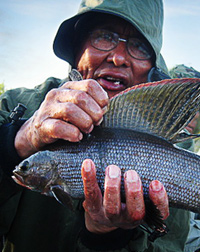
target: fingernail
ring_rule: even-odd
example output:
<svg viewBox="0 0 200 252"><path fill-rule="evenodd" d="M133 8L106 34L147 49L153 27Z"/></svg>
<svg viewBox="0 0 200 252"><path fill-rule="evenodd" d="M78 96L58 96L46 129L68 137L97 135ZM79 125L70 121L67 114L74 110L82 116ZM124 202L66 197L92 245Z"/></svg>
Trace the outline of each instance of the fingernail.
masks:
<svg viewBox="0 0 200 252"><path fill-rule="evenodd" d="M98 126L102 123L103 119L103 116L96 124L96 126Z"/></svg>
<svg viewBox="0 0 200 252"><path fill-rule="evenodd" d="M83 139L83 134L81 132L78 137L80 141L81 140Z"/></svg>
<svg viewBox="0 0 200 252"><path fill-rule="evenodd" d="M120 173L120 172L119 168L113 165L112 165L110 166L109 167L109 172L108 173L110 178L115 178L119 177Z"/></svg>
<svg viewBox="0 0 200 252"><path fill-rule="evenodd" d="M162 183L156 180L154 181L152 181L151 184L151 189L156 192L160 191L164 188L163 187Z"/></svg>
<svg viewBox="0 0 200 252"><path fill-rule="evenodd" d="M130 183L134 182L138 182L139 181L139 177L137 173L138 172L131 170L133 171L127 171L126 174L126 178L127 182L131 182Z"/></svg>
<svg viewBox="0 0 200 252"><path fill-rule="evenodd" d="M87 133L91 133L94 127L93 123L90 128L87 132Z"/></svg>
<svg viewBox="0 0 200 252"><path fill-rule="evenodd" d="M84 169L86 172L90 172L91 170L91 162L89 161L85 161L84 165Z"/></svg>
<svg viewBox="0 0 200 252"><path fill-rule="evenodd" d="M133 187L134 191L142 190L141 189L141 181L139 177L139 176L136 171L132 170L128 171L127 171L125 175L126 177L126 181L129 183L133 183Z"/></svg>
<svg viewBox="0 0 200 252"><path fill-rule="evenodd" d="M105 114L108 110L108 106L106 106L102 108L103 114Z"/></svg>

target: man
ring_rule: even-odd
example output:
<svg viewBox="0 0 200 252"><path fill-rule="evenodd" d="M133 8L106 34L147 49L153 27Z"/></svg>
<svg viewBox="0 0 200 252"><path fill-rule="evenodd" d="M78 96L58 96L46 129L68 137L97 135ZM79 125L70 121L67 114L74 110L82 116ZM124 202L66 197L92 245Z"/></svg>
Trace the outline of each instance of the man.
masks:
<svg viewBox="0 0 200 252"><path fill-rule="evenodd" d="M160 238L154 243L148 242L148 234L139 227L145 215L145 208L141 181L137 173L131 170L125 174L126 198L126 204L120 202L120 168L112 164L106 168L105 181L105 193L102 197L95 176L95 165L92 160L84 160L82 170L85 194L85 201L74 200L74 213L52 199L17 186L9 177L14 167L18 162L58 139L74 142L81 141L84 133L90 133L96 125L100 124L111 97L128 87L144 82L168 78L165 64L160 53L162 41L162 15L163 7L161 1L130 1L126 0L117 2L113 1L82 1L79 14L66 21L60 26L54 42L54 51L57 56L67 61L80 72L84 80L76 81L72 75L71 81L64 82L53 78L48 79L45 83L33 90L24 89L10 90L1 98L1 142L0 146L1 156L1 192L0 197L1 203L0 226L6 238L5 251L115 251L183 251L189 230L188 222L190 215L187 211L171 210L170 216L167 220L171 230L165 237ZM169 214L167 195L162 184L156 180L150 184L150 195L158 200L153 201L161 213L164 220ZM25 116L28 120L22 119L10 123L9 114L19 101L28 107ZM136 192L137 198L131 195Z"/></svg>

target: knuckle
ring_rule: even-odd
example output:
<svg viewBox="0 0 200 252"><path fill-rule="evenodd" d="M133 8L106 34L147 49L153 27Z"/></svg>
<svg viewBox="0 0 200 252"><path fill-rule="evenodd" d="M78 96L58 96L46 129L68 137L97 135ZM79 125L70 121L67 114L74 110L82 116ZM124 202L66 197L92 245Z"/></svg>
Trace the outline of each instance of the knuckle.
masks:
<svg viewBox="0 0 200 252"><path fill-rule="evenodd" d="M48 130L48 136L50 136L52 138L59 138L67 140L72 142L76 142L80 140L79 139L80 132L78 128L71 125L70 126L59 120L55 120L53 124L51 124L51 126Z"/></svg>
<svg viewBox="0 0 200 252"><path fill-rule="evenodd" d="M145 217L145 211L141 210L135 210L134 212L130 214L130 219L131 217L132 222L138 221L142 221Z"/></svg>
<svg viewBox="0 0 200 252"><path fill-rule="evenodd" d="M60 89L69 88L73 85L73 82L72 81L68 81L63 84L62 85L60 88Z"/></svg>
<svg viewBox="0 0 200 252"><path fill-rule="evenodd" d="M102 108L106 107L106 105L107 107L109 103L109 99L107 94L106 91L103 90L103 92L100 96L99 94L99 103ZM105 112L107 110L106 108Z"/></svg>
<svg viewBox="0 0 200 252"><path fill-rule="evenodd" d="M89 79L85 81L85 90L88 92L96 88L96 86L100 85L98 83L98 82L92 79Z"/></svg>
<svg viewBox="0 0 200 252"><path fill-rule="evenodd" d="M56 88L52 89L47 93L47 94L45 99L47 100L51 100L56 96L58 91L57 90Z"/></svg>
<svg viewBox="0 0 200 252"><path fill-rule="evenodd" d="M83 111L79 111L81 110L77 107L77 105L71 102L67 102L65 106L65 110L63 114L63 119L66 121L70 122L78 127L82 130L84 131L88 131L92 126L93 122L91 118L88 114Z"/></svg>
<svg viewBox="0 0 200 252"><path fill-rule="evenodd" d="M49 128L48 126L48 131L50 136L55 138L58 134L60 130L61 129L59 120L55 120L57 121L54 121L54 123L51 123Z"/></svg>
<svg viewBox="0 0 200 252"><path fill-rule="evenodd" d="M110 216L115 216L119 214L119 207L115 205L112 204L110 205L105 208L106 214L106 215L112 217Z"/></svg>
<svg viewBox="0 0 200 252"><path fill-rule="evenodd" d="M90 79L89 79L86 84L86 92L89 92L87 93L93 94L94 92L98 93L98 102L101 107L103 107L107 105L108 105L109 101L109 98L107 93L100 85L97 81Z"/></svg>
<svg viewBox="0 0 200 252"><path fill-rule="evenodd" d="M75 109L75 107L74 103L70 102L67 102L65 105L65 117L67 117L67 118L73 114Z"/></svg>
<svg viewBox="0 0 200 252"><path fill-rule="evenodd" d="M99 217L98 215L94 214L92 216L92 218L95 223L99 223L100 222ZM95 210L97 209L93 209L93 214L94 213L98 212L97 213L99 212Z"/></svg>
<svg viewBox="0 0 200 252"><path fill-rule="evenodd" d="M109 188L109 189L106 193L105 191L104 200L104 204L105 212L107 217L112 219L113 218L119 215L120 211L120 206L121 204L120 199L119 192L118 188L114 186L115 187Z"/></svg>
<svg viewBox="0 0 200 252"><path fill-rule="evenodd" d="M88 99L88 96L86 92L78 90L78 92L77 90L74 94L74 99L78 104L80 102L85 104L87 99Z"/></svg>

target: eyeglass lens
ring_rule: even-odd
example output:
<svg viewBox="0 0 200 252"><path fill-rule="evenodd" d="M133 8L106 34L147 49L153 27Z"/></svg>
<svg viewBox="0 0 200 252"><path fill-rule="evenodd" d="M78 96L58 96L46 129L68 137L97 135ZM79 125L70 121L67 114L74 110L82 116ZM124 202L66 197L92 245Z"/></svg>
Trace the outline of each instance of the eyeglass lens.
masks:
<svg viewBox="0 0 200 252"><path fill-rule="evenodd" d="M113 49L118 45L120 38L118 34L113 32L102 29L97 29L99 30L94 30L91 34L91 43L93 47L99 50L105 51L109 51ZM124 39L121 41L126 41L127 49L130 55L134 58L143 60L148 59L152 56L152 52L150 48L145 44L145 42L140 39L136 38L129 38L128 40L124 40Z"/></svg>

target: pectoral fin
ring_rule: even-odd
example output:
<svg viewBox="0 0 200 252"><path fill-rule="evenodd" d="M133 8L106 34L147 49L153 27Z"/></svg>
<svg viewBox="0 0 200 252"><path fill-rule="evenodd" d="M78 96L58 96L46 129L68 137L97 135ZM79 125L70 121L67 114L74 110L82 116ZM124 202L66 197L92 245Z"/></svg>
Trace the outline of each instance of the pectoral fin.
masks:
<svg viewBox="0 0 200 252"><path fill-rule="evenodd" d="M73 211L74 210L73 208L72 199L70 195L63 190L62 186L58 185L53 185L55 186L51 186L51 191L53 195L59 203L64 204L62 205L66 206Z"/></svg>
<svg viewBox="0 0 200 252"><path fill-rule="evenodd" d="M153 242L158 238L163 236L168 233L169 230L163 220L160 212L151 200L145 200L146 215L144 220L147 225L144 224L140 225L140 229L141 228L150 234L148 238L149 240L149 241Z"/></svg>

